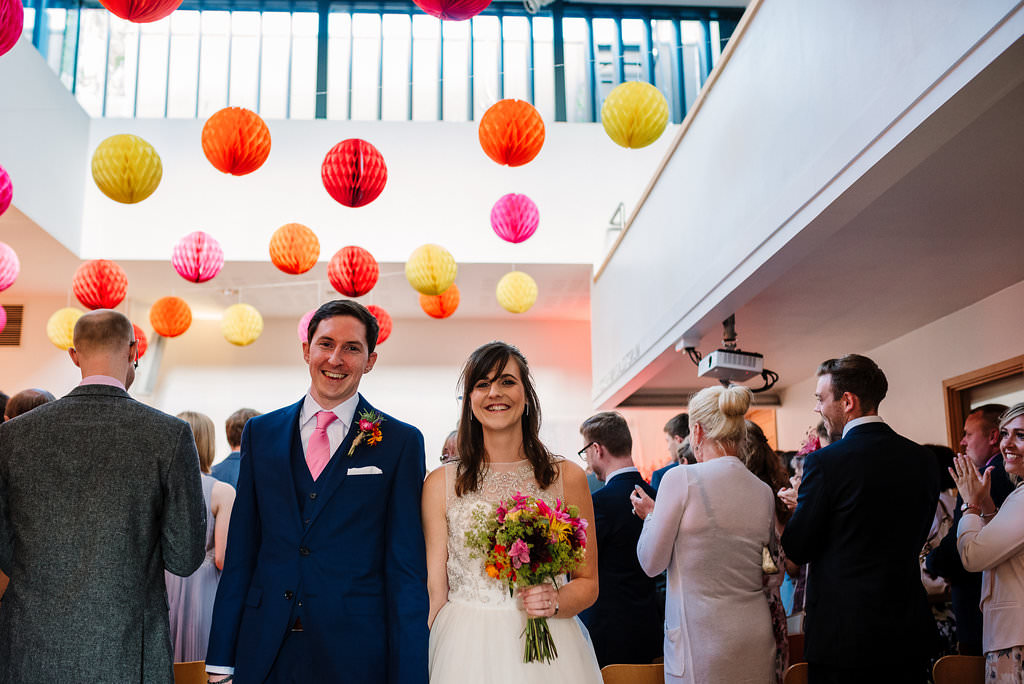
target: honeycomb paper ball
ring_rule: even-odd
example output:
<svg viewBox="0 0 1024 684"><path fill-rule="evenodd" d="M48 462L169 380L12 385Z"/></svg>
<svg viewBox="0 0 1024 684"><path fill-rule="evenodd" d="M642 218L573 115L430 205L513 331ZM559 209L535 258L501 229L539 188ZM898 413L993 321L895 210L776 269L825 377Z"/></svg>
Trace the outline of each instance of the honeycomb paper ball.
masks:
<svg viewBox="0 0 1024 684"><path fill-rule="evenodd" d="M59 349L66 350L73 346L73 333L75 325L84 312L74 307L68 307L56 311L48 320L46 326L46 333L49 340Z"/></svg>
<svg viewBox="0 0 1024 684"><path fill-rule="evenodd" d="M141 359L145 354L148 348L148 340L143 330L137 325L133 323L133 328L136 341L137 339L138 358Z"/></svg>
<svg viewBox="0 0 1024 684"><path fill-rule="evenodd" d="M528 102L512 99L504 99L491 106L485 113L479 122L478 135L480 144L487 156L499 164L515 167L523 165L533 160L541 150L545 139L545 127L539 112Z"/></svg>
<svg viewBox="0 0 1024 684"><path fill-rule="evenodd" d="M434 244L427 244L421 246L414 251L407 262L405 268L406 277L411 286L421 294L432 295L438 295L445 291L454 283L457 273L457 265L451 254L441 246Z"/></svg>
<svg viewBox="0 0 1024 684"><path fill-rule="evenodd" d="M0 217L4 214L11 204L13 197L13 185L10 177L7 171L0 165ZM7 0L0 0L1 4Z"/></svg>
<svg viewBox="0 0 1024 684"><path fill-rule="evenodd" d="M177 273L187 280L194 283L200 283L208 281L217 275L225 263L222 249L218 241L208 234L202 231L195 231L185 236L175 245L172 257L172 264Z"/></svg>
<svg viewBox="0 0 1024 684"><path fill-rule="evenodd" d="M539 212L535 203L526 195L511 193L503 196L497 201L492 209L490 217L492 229L502 239L512 243L521 243L533 235L539 224Z"/></svg>
<svg viewBox="0 0 1024 684"><path fill-rule="evenodd" d="M224 173L239 176L246 175L260 168L267 159L271 148L271 139L269 130L263 119L253 111L240 107L226 107L212 115L204 125L201 138L202 148L206 157L215 168Z"/></svg>
<svg viewBox="0 0 1024 684"><path fill-rule="evenodd" d="M170 15L182 4L182 0L100 0L101 4L118 17L136 23L148 23L157 21Z"/></svg>
<svg viewBox="0 0 1024 684"><path fill-rule="evenodd" d="M379 330L376 344L379 345L385 342L389 337L393 329L393 322L391 316L381 307L374 305L370 305L366 307L374 316L378 320Z"/></svg>
<svg viewBox="0 0 1024 684"><path fill-rule="evenodd" d="M271 239L269 249L271 260L278 269L289 274L299 274L307 272L315 266L320 252L320 243L314 232L306 226L296 223L289 223L276 230Z"/></svg>
<svg viewBox="0 0 1024 684"><path fill-rule="evenodd" d="M463 21L478 14L490 5L491 0L414 0L415 4L428 14L443 20Z"/></svg>
<svg viewBox="0 0 1024 684"><path fill-rule="evenodd" d="M157 300L150 309L149 317L151 325L156 333L164 337L176 337L187 331L192 321L192 315L190 307L183 299L173 296L168 296Z"/></svg>
<svg viewBox="0 0 1024 684"><path fill-rule="evenodd" d="M308 343L308 328L311 320L317 309L311 309L301 317L297 327L297 335L301 343Z"/></svg>
<svg viewBox="0 0 1024 684"><path fill-rule="evenodd" d="M651 144L659 138L667 126L669 111L667 100L655 86L644 82L627 82L619 85L610 92L602 105L601 116L602 124L609 137L620 146L628 148L641 148Z"/></svg>
<svg viewBox="0 0 1024 684"><path fill-rule="evenodd" d="M347 139L334 146L327 154L322 164L321 173L323 185L332 198L343 205L354 208L364 206L375 200L384 189L387 179L387 168L380 152L369 142L359 139Z"/></svg>
<svg viewBox="0 0 1024 684"><path fill-rule="evenodd" d="M0 292L8 289L16 280L20 272L20 263L16 253L10 246L0 241Z"/></svg>
<svg viewBox="0 0 1024 684"><path fill-rule="evenodd" d="M439 295L429 295L419 294L419 301L421 308L425 313L434 318L443 319L452 315L458 308L460 301L460 293L457 285L453 283L452 285Z"/></svg>
<svg viewBox="0 0 1024 684"><path fill-rule="evenodd" d="M533 278L524 272L512 271L503 276L498 283L496 290L497 300L502 307L512 313L524 313L530 309L536 301L538 294L538 287Z"/></svg>
<svg viewBox="0 0 1024 684"><path fill-rule="evenodd" d="M237 346L246 346L254 342L262 333L264 324L261 314L251 305L239 303L228 307L223 314L221 327L224 338L229 342Z"/></svg>
<svg viewBox="0 0 1024 684"><path fill-rule="evenodd" d="M24 10L21 0L0 0L0 56L6 54L17 42L23 31L24 17ZM4 213L0 208L0 214Z"/></svg>
<svg viewBox="0 0 1024 684"><path fill-rule="evenodd" d="M332 258L328 266L328 278L333 288L340 293L349 297L360 297L370 292L377 283L379 276L379 264L369 251L357 246L346 246L337 252Z"/></svg>
<svg viewBox="0 0 1024 684"><path fill-rule="evenodd" d="M124 300L127 290L127 278L123 269L115 262L102 259L98 259L85 262L77 269L72 282L73 291L78 301L89 309L114 308Z"/></svg>
<svg viewBox="0 0 1024 684"><path fill-rule="evenodd" d="M118 202L129 204L140 202L150 196L157 189L162 177L162 165L161 160L155 149L148 142L137 136L125 134L111 136L99 144L92 157L92 173L94 181L101 191L110 198Z"/></svg>

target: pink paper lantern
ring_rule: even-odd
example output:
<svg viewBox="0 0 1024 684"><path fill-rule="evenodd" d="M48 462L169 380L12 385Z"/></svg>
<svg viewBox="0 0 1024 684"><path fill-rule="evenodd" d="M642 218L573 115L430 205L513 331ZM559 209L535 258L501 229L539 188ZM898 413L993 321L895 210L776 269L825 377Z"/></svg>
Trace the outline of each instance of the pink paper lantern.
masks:
<svg viewBox="0 0 1024 684"><path fill-rule="evenodd" d="M304 343L308 342L308 327L311 320L317 309L312 309L303 315L298 324L297 330L297 334L300 342Z"/></svg>
<svg viewBox="0 0 1024 684"><path fill-rule="evenodd" d="M4 168L0 165L0 216L2 216L9 207L13 197L13 185L9 175ZM1 4L5 0L0 0Z"/></svg>
<svg viewBox="0 0 1024 684"><path fill-rule="evenodd" d="M17 42L23 31L24 9L21 0L0 0L0 56L6 54ZM4 213L0 208L0 214Z"/></svg>
<svg viewBox="0 0 1024 684"><path fill-rule="evenodd" d="M491 0L413 0L426 13L443 20L463 21L480 13L490 5Z"/></svg>
<svg viewBox="0 0 1024 684"><path fill-rule="evenodd" d="M5 308L2 306L0 306L0 333L2 333L6 325L7 321L7 314Z"/></svg>
<svg viewBox="0 0 1024 684"><path fill-rule="evenodd" d="M218 274L224 263L224 257L222 249L218 241L203 231L195 231L182 238L175 246L172 257L172 264L178 274L188 281L195 283L207 282Z"/></svg>
<svg viewBox="0 0 1024 684"><path fill-rule="evenodd" d="M14 283L18 276L20 271L20 263L14 250L7 243L0 242L0 291L6 290Z"/></svg>
<svg viewBox="0 0 1024 684"><path fill-rule="evenodd" d="M526 195L511 193L500 198L492 208L490 220L494 232L502 239L512 243L519 243L524 241L534 234L539 224L539 212L535 203Z"/></svg>

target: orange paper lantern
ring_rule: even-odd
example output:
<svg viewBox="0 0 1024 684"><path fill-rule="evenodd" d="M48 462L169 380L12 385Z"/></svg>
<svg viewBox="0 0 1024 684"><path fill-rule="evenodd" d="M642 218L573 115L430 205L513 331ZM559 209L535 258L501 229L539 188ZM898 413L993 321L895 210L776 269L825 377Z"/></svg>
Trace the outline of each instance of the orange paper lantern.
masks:
<svg viewBox="0 0 1024 684"><path fill-rule="evenodd" d="M149 318L155 332L163 337L176 337L187 331L192 321L192 315L190 307L183 299L173 296L168 296L157 300L150 309Z"/></svg>
<svg viewBox="0 0 1024 684"><path fill-rule="evenodd" d="M299 274L309 271L316 264L320 251L320 243L314 232L306 226L296 223L290 223L280 227L273 235L269 247L271 260L278 269L289 274Z"/></svg>
<svg viewBox="0 0 1024 684"><path fill-rule="evenodd" d="M528 102L512 99L504 99L491 106L481 118L478 130L479 141L485 153L497 163L514 167L523 165L533 160L541 150L545 139L545 127L539 112Z"/></svg>
<svg viewBox="0 0 1024 684"><path fill-rule="evenodd" d="M453 284L439 295L428 295L420 294L419 301L422 310L433 318L442 319L449 317L457 310L460 300L460 294L457 286Z"/></svg>
<svg viewBox="0 0 1024 684"><path fill-rule="evenodd" d="M203 128L201 140L203 152L214 167L225 173L237 176L246 175L260 168L269 156L271 145L271 139L269 129L261 117L250 110L240 107L227 107L217 112L209 118Z"/></svg>
<svg viewBox="0 0 1024 684"><path fill-rule="evenodd" d="M86 262L79 267L74 276L72 285L75 296L83 305L90 309L114 308L125 299L127 288L127 276L121 267L113 261L99 259Z"/></svg>
<svg viewBox="0 0 1024 684"><path fill-rule="evenodd" d="M136 341L137 341L138 359L141 359L145 354L148 348L148 341L144 332L139 326L133 323L133 327Z"/></svg>
<svg viewBox="0 0 1024 684"><path fill-rule="evenodd" d="M376 344L381 344L387 340L393 329L393 322L391 316L381 307L374 305L370 305L366 307L377 320L379 325L379 331Z"/></svg>

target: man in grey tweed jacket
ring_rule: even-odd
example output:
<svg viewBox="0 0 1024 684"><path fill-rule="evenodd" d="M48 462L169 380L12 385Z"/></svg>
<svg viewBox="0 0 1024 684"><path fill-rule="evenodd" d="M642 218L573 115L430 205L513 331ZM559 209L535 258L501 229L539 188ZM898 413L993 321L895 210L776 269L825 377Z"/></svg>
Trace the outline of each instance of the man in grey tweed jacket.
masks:
<svg viewBox="0 0 1024 684"><path fill-rule="evenodd" d="M206 523L197 452L189 424L133 400L126 391L134 377L137 346L130 321L118 312L102 310L85 314L76 324L71 358L82 370L83 382L64 397L0 425L0 569L12 578L0 609L0 683L79 683L174 682L164 572L191 575L203 561Z"/></svg>

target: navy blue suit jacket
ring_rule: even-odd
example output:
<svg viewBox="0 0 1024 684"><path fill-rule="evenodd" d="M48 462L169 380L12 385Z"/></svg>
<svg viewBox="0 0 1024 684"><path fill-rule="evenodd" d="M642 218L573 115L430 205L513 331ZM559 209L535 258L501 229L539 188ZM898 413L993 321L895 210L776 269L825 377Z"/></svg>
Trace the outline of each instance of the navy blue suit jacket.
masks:
<svg viewBox="0 0 1024 684"><path fill-rule="evenodd" d="M884 423L869 423L853 427L844 438L807 456L795 511L782 536L782 545L789 559L798 564L810 563L806 598L805 655L808 662L841 667L871 667L896 662L905 667L932 654L936 646L936 629L920 577L919 555L928 534L937 506L939 481L932 454L927 449L899 435Z"/></svg>
<svg viewBox="0 0 1024 684"><path fill-rule="evenodd" d="M220 481L228 484L233 487L237 487L240 465L240 452L234 451L222 461L211 468L211 476Z"/></svg>
<svg viewBox="0 0 1024 684"><path fill-rule="evenodd" d="M295 618L301 616L314 667L324 682L355 682L375 684L427 684L428 609L425 554L419 502L426 468L422 435L417 429L386 415L379 445L359 444L351 458L347 454L358 429L357 419L316 485L314 505L302 504L308 513L303 521L292 466L293 450L302 448L298 436L301 402L249 420L243 430L239 481L230 524L225 566L218 589L206 663L235 667L235 684L263 683ZM373 408L360 396L356 414ZM348 474L356 468L382 471L378 474Z"/></svg>

